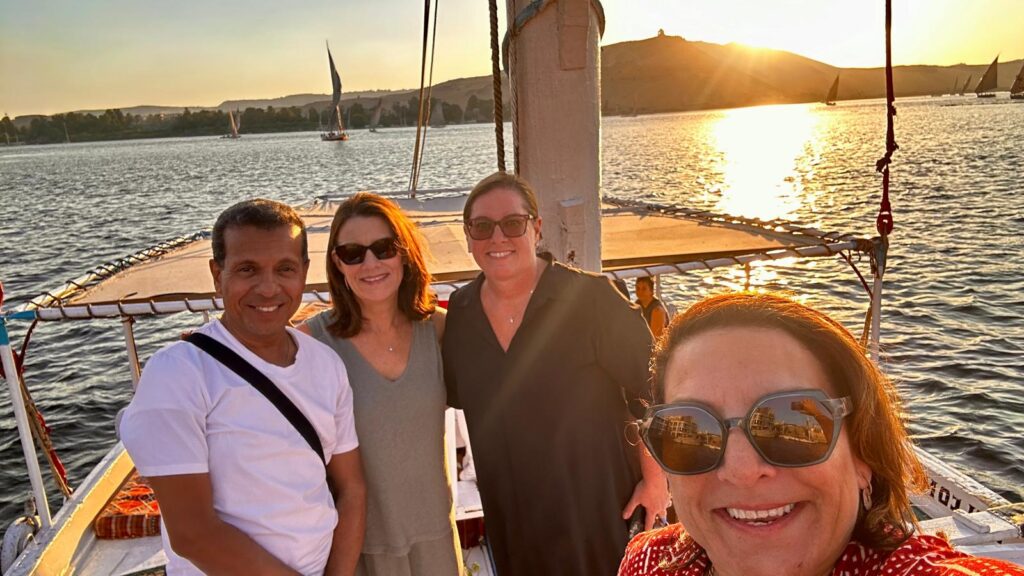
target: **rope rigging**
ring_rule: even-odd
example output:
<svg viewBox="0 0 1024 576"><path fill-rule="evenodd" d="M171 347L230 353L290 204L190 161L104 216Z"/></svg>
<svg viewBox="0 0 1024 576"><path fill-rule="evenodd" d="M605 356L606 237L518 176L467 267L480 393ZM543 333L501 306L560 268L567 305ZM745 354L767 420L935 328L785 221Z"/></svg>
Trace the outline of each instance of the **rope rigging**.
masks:
<svg viewBox="0 0 1024 576"><path fill-rule="evenodd" d="M430 24L431 15L430 0L424 0L424 19L421 62L421 82L419 91L416 139L409 183L410 197L415 198L417 189L426 137L426 130L430 114L430 101L432 90L432 79L434 59L434 52L436 45L436 35L438 0L434 0L434 23L432 36ZM430 57L429 82L427 78L427 51L428 41L430 45ZM426 98L423 97L426 88Z"/></svg>
<svg viewBox="0 0 1024 576"><path fill-rule="evenodd" d="M503 128L504 128L502 90L498 36L497 0L489 0L490 30L490 39L493 89L495 134L497 149L497 166L499 171L506 172Z"/></svg>
<svg viewBox="0 0 1024 576"><path fill-rule="evenodd" d="M892 14L891 0L886 0L885 19L886 62L885 70L886 86L887 129L886 136L886 152L876 163L876 171L881 172L883 177L882 186L882 195L879 212L876 221L876 228L880 236L886 237L893 231L894 221L889 196L890 173L889 168L893 153L900 148L895 140L894 127L894 119L896 115L892 62L892 44L891 40Z"/></svg>
<svg viewBox="0 0 1024 576"><path fill-rule="evenodd" d="M870 255L871 271L874 278L874 285L872 292L871 304L866 315L861 341L865 348L870 343L872 357L878 362L882 280L885 272L888 246L888 237L894 228L894 219L889 196L890 180L890 167L892 156L899 148L895 140L894 121L896 115L892 61L892 0L885 0L885 44L886 62L885 67L886 89L886 116L887 120L885 153L876 163L876 170L882 174L882 194L878 213L876 217L876 229L880 237ZM868 338L873 333L874 338Z"/></svg>

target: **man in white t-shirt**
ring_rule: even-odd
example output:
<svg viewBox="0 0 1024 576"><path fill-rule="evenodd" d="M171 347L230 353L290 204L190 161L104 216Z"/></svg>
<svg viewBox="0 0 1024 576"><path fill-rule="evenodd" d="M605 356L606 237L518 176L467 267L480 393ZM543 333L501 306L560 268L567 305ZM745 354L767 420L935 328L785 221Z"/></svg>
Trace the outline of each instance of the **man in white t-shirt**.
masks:
<svg viewBox="0 0 1024 576"><path fill-rule="evenodd" d="M305 228L294 210L280 203L257 199L236 204L220 215L213 231L213 257L209 265L224 308L223 316L198 330L234 351L269 378L312 424L325 452L319 456L275 406L254 387L210 355L188 342L177 342L157 352L147 363L136 393L121 422L120 434L141 475L148 479L161 506L168 574L353 574L362 544L365 524L365 487L352 413L352 396L344 366L333 350L287 325L300 303L309 263Z"/></svg>

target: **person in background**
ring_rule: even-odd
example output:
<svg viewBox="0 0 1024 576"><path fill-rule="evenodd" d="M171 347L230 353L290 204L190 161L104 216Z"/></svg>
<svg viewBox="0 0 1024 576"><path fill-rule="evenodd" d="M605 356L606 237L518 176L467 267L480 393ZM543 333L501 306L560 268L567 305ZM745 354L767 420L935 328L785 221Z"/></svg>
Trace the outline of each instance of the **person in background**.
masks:
<svg viewBox="0 0 1024 576"><path fill-rule="evenodd" d="M368 489L366 534L356 574L368 576L451 576L462 573L462 561L454 525L453 503L445 464L444 419L446 397L438 342L444 328L444 310L436 307L426 263L427 251L413 222L391 201L376 194L358 193L341 204L334 215L327 247L327 276L332 299L332 307L299 327L332 348L347 366L354 397L354 410Z"/></svg>
<svg viewBox="0 0 1024 576"><path fill-rule="evenodd" d="M653 279L648 276L636 278L635 289L637 297L637 303L641 308L643 316L656 340L660 338L669 320L668 310L661 300L655 296Z"/></svg>
<svg viewBox="0 0 1024 576"><path fill-rule="evenodd" d="M973 557L952 549L943 538L918 534L908 494L927 487L927 479L905 432L894 386L867 357L856 339L841 325L824 314L789 299L769 294L736 293L705 298L673 321L654 354L656 404L632 427L667 473L680 523L639 535L630 542L619 571L619 576L792 576L857 575L864 576L981 574L1023 576L1024 569L997 560Z"/></svg>
<svg viewBox="0 0 1024 576"><path fill-rule="evenodd" d="M442 349L449 405L464 409L472 444L488 534L498 572L503 576L531 576L544 574L600 576L614 574L627 541L627 519L639 508L646 511L647 528L660 516L664 519L669 502L665 477L651 458L625 442L621 427L631 418L623 395L649 398L650 333L639 314L606 277L574 270L537 254L542 229L536 197L529 184L516 175L498 172L482 180L470 193L463 211L468 247L483 273L451 295Z"/></svg>
<svg viewBox="0 0 1024 576"><path fill-rule="evenodd" d="M236 204L219 215L212 232L213 257L209 264L218 296L223 299L224 314L193 333L210 338L234 353L268 378L310 423L323 451L318 455L288 418L251 383L190 341L180 341L161 349L147 362L136 393L120 423L120 435L140 474L148 479L160 504L168 576L200 574L353 574L363 538L365 518L365 489L352 411L352 395L343 364L329 348L287 325L300 304L308 268L306 231L299 216L287 205L257 198Z"/></svg>

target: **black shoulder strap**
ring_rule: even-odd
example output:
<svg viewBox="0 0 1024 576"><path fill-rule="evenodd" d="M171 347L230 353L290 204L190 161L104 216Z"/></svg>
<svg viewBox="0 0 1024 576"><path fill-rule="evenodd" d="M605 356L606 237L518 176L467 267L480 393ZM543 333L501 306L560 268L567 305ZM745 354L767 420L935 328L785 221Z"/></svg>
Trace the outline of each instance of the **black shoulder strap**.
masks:
<svg viewBox="0 0 1024 576"><path fill-rule="evenodd" d="M192 332L185 340L201 349L243 378L271 402L299 433L326 466L322 445L315 430L309 421L295 405L270 379L235 352L220 342L202 333Z"/></svg>

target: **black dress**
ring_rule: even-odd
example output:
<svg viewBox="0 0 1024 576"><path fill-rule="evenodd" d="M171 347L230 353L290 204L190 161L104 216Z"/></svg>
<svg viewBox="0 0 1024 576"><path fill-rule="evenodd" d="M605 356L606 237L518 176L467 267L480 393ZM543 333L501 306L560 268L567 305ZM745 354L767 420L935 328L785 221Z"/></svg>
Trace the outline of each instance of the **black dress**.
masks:
<svg viewBox="0 0 1024 576"><path fill-rule="evenodd" d="M595 576L616 574L627 540L627 527L620 515L641 477L635 448L624 441L624 426L631 418L624 396L649 398L649 360L652 337L641 315L605 277L578 271L555 263L544 270L507 352L503 351L483 311L480 296L483 275L451 295L443 344L444 365L449 405L465 409L485 516L485 525L500 576Z"/></svg>

